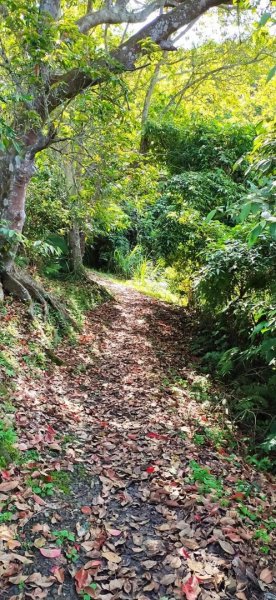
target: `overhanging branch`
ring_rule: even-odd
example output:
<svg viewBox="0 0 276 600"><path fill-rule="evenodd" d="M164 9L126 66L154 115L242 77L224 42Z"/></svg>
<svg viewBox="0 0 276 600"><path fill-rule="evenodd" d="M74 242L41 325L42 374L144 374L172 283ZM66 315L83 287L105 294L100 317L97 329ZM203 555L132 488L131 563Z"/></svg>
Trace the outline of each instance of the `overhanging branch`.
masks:
<svg viewBox="0 0 276 600"><path fill-rule="evenodd" d="M137 60L145 51L143 47L143 41L149 40L164 50L175 50L175 49L170 39L171 35L183 27L188 25L211 8L220 6L225 3L225 0L185 0L175 8L166 13L161 14L143 27L126 41L121 44L111 55L109 62L103 60L99 63L92 65L93 70L100 72L102 67L103 74L96 77L90 76L88 72L84 72L79 69L74 69L61 76L53 78L46 101L47 105L47 109L49 113L60 105L66 100L71 99L90 86L94 86L107 79L109 72L115 72L130 71L135 69L135 64ZM37 110L41 114L42 118L46 118L45 107L45 99L39 98L37 104ZM84 16L84 20L92 14ZM50 88L54 84L53 90Z"/></svg>

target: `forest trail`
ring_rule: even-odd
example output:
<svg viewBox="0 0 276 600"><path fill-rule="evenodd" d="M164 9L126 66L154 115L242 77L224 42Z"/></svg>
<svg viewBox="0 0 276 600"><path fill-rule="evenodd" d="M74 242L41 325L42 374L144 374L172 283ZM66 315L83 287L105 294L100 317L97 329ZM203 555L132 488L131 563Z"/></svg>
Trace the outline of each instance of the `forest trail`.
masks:
<svg viewBox="0 0 276 600"><path fill-rule="evenodd" d="M17 424L21 432L21 450L37 450L40 456L5 478L7 482L17 482L8 493L18 512L13 523L0 526L7 536L17 533L18 544L10 544L10 552L23 556L12 561L9 575L2 570L2 599L49 598L117 600L197 600L239 599L244 600L276 600L276 587L273 583L273 556L260 551L260 541L253 537L257 529L270 522L274 488L271 477L258 473L229 448L230 441L219 440L217 431L219 416L213 411L208 415L189 390L195 375L190 365L193 357L190 349L191 321L185 310L144 296L130 288L97 275L97 280L111 290L115 297L87 314L85 329L74 346L67 343L60 350L63 366L52 365L43 380L23 379L16 398ZM31 483L37 479L44 482L40 484L41 493ZM47 485L52 494L47 496Z"/></svg>

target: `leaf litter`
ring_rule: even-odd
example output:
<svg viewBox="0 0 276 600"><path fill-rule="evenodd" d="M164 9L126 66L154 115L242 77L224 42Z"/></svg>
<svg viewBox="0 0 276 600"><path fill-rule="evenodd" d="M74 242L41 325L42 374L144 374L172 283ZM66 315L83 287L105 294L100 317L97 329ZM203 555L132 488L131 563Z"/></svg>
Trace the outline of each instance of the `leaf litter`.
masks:
<svg viewBox="0 0 276 600"><path fill-rule="evenodd" d="M183 387L171 383L172 372L184 381L194 377L190 344L192 322L184 310L149 298L119 284L107 283L117 297L87 314L85 330L73 347L67 340L59 350L63 362L60 366L50 363L39 380L26 369L19 374L14 394L15 416L21 452L30 458L19 466L14 464L1 472L0 495L1 514L10 513L9 522L0 524L0 556L1 600L14 600L48 598L116 600L180 600L213 600L237 598L244 600L276 600L275 540L271 532L268 552L262 553L255 529L263 530L260 517L271 521L276 486L272 476L258 473L238 456L209 443L197 447L192 438L201 427L216 426L218 417L213 411L210 415Z"/></svg>

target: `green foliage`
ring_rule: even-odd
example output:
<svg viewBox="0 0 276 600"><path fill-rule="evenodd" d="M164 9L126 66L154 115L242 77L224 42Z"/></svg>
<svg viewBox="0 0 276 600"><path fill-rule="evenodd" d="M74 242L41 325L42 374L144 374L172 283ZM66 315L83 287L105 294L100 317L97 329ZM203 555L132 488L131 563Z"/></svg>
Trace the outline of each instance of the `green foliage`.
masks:
<svg viewBox="0 0 276 600"><path fill-rule="evenodd" d="M0 514L0 523L6 523L11 521L13 517L14 516L12 512L8 511L5 511Z"/></svg>
<svg viewBox="0 0 276 600"><path fill-rule="evenodd" d="M17 437L16 433L11 425L7 425L3 420L0 420L0 468L4 468L14 459L18 458L19 454L18 450L14 447L17 441Z"/></svg>
<svg viewBox="0 0 276 600"><path fill-rule="evenodd" d="M153 153L169 167L172 173L177 173L185 171L210 171L218 168L228 173L232 172L233 165L241 156L251 149L254 136L254 129L251 125L241 126L235 124L213 120L205 121L191 119L180 127L168 122L158 123L151 121L146 124L145 136L149 147ZM240 169L239 174L236 170L237 179L243 175L244 169Z"/></svg>
<svg viewBox="0 0 276 600"><path fill-rule="evenodd" d="M54 492L54 487L52 483L47 483L41 480L37 479L33 479L29 478L28 483L29 486L35 494L36 494L43 497L49 497L53 496Z"/></svg>
<svg viewBox="0 0 276 600"><path fill-rule="evenodd" d="M79 554L76 548L72 547L66 551L66 558L70 561L74 563L78 561L79 555Z"/></svg>
<svg viewBox="0 0 276 600"><path fill-rule="evenodd" d="M74 542L75 540L75 535L74 533L67 530L56 530L52 532L55 537L58 546L62 546L64 543L69 542Z"/></svg>
<svg viewBox="0 0 276 600"><path fill-rule="evenodd" d="M191 470L191 480L200 483L200 489L201 493L209 493L214 490L221 493L222 485L221 480L217 479L214 475L210 473L209 469L200 465L195 461L191 461L189 466Z"/></svg>

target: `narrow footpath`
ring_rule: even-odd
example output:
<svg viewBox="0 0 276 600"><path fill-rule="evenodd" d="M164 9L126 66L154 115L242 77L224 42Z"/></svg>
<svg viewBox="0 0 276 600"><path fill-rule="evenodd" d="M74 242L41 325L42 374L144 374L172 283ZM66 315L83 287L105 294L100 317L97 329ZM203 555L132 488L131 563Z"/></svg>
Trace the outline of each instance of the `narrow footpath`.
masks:
<svg viewBox="0 0 276 600"><path fill-rule="evenodd" d="M0 501L7 511L12 505L14 520L0 524L0 554L1 600L47 599L86 600L221 600L276 600L276 570L273 555L273 509L276 487L272 476L257 472L242 459L227 433L219 435L223 417L207 404L197 402L192 390L196 375L192 366L194 358L191 349L191 317L182 309L147 297L128 287L97 277L115 297L87 314L86 326L74 344L64 343L57 352L63 362L46 370L44 378L23 377L15 394L16 420L22 453L28 453L30 461L3 474L0 486Z"/></svg>

